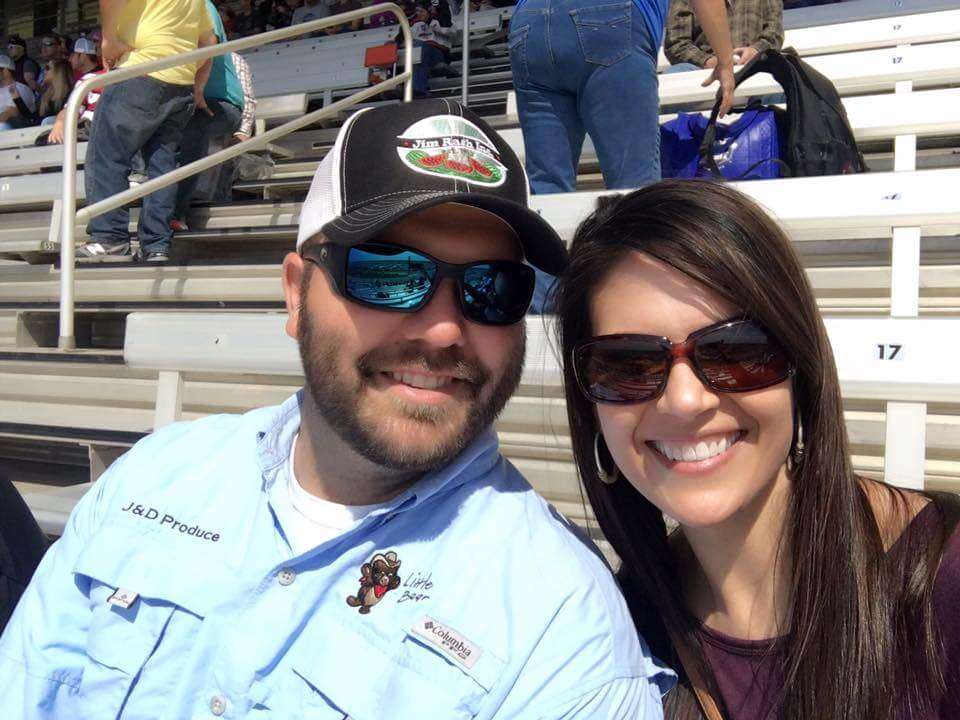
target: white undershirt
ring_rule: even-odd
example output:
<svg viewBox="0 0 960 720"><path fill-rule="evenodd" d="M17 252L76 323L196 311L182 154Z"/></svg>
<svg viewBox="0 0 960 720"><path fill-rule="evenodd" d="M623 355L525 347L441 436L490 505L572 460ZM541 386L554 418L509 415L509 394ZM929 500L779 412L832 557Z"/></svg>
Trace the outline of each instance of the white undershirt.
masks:
<svg viewBox="0 0 960 720"><path fill-rule="evenodd" d="M306 491L296 478L294 468L294 458L299 433L293 441L287 463L287 481L285 492L281 492L276 499L281 507L277 508L282 519L283 529L294 553L298 555L308 551L321 544L340 535L368 515L387 504L379 504L355 506L338 504L324 500Z"/></svg>

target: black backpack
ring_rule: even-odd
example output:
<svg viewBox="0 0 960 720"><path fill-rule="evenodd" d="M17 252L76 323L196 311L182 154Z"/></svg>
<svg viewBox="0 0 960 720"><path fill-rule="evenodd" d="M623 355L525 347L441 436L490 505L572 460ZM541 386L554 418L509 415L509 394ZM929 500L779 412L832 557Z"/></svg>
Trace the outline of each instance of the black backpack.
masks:
<svg viewBox="0 0 960 720"><path fill-rule="evenodd" d="M782 87L786 96L786 111L778 111L776 116L781 138L781 159L785 166L783 175L802 176L817 176L865 172L867 168L858 147L838 93L831 81L804 62L792 48L781 51L773 49L762 52L734 75L737 86L757 73L770 73ZM701 148L701 157L709 165L713 159L711 149L714 143L720 102L718 95Z"/></svg>

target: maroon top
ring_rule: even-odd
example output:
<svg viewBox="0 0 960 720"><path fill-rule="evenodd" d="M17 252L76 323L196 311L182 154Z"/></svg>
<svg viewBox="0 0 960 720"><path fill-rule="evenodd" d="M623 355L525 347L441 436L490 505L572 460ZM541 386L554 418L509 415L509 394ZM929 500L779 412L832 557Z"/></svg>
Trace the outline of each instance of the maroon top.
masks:
<svg viewBox="0 0 960 720"><path fill-rule="evenodd" d="M701 643L726 705L728 720L775 720L778 716L775 705L782 682L779 664L779 650L769 641L750 641L733 638L703 626L700 633ZM944 644L945 661L942 666L947 693L935 713L919 717L902 708L895 708L893 717L899 720L957 720L960 716L960 528L957 528L946 543L940 567L934 585L934 615L938 634ZM932 502L920 512L908 527L907 533L924 532L933 529L938 515Z"/></svg>

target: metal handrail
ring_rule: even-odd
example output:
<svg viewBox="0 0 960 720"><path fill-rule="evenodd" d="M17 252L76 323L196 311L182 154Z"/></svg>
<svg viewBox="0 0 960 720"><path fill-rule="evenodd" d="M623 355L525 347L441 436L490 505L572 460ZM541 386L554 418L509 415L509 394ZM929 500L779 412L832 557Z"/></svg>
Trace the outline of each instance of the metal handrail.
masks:
<svg viewBox="0 0 960 720"><path fill-rule="evenodd" d="M183 54L117 69L76 84L67 103L64 130L63 188L60 224L60 252L61 264L58 349L75 350L74 310L75 230L78 222L87 222L92 218L130 203L156 191L246 152L264 148L272 141L403 83L405 103L412 99L413 41L409 23L402 9L394 3L388 2L200 49ZM282 40L383 12L390 12L398 18L404 41L404 72L386 81L359 91L350 96L249 139L81 209L76 211L77 127L80 104L92 88L103 88L139 76Z"/></svg>
<svg viewBox="0 0 960 720"><path fill-rule="evenodd" d="M462 31L463 35L462 44L462 51L463 55L462 64L462 86L461 91L462 95L461 100L462 105L466 107L468 104L469 64L470 42L469 43L470 33L469 23L470 17L470 0L463 0L462 20L463 26Z"/></svg>

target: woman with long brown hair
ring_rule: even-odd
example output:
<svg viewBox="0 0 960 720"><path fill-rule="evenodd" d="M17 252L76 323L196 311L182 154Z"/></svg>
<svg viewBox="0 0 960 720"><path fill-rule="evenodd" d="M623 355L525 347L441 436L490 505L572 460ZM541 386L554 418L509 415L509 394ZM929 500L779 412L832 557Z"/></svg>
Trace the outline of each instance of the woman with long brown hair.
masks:
<svg viewBox="0 0 960 720"><path fill-rule="evenodd" d="M50 61L47 65L37 114L42 125L53 124L58 113L64 108L74 85L73 71L70 62L66 60L58 59Z"/></svg>
<svg viewBox="0 0 960 720"><path fill-rule="evenodd" d="M804 270L785 233L749 198L721 184L670 180L609 201L582 224L572 244L570 266L558 288L557 305L568 413L576 463L602 531L622 560L619 576L639 630L659 657L678 670L683 681L665 700L667 718L723 717L732 720L960 719L960 533L954 533L959 505L952 495L906 491L854 474L845 427L838 379L829 341Z"/></svg>

